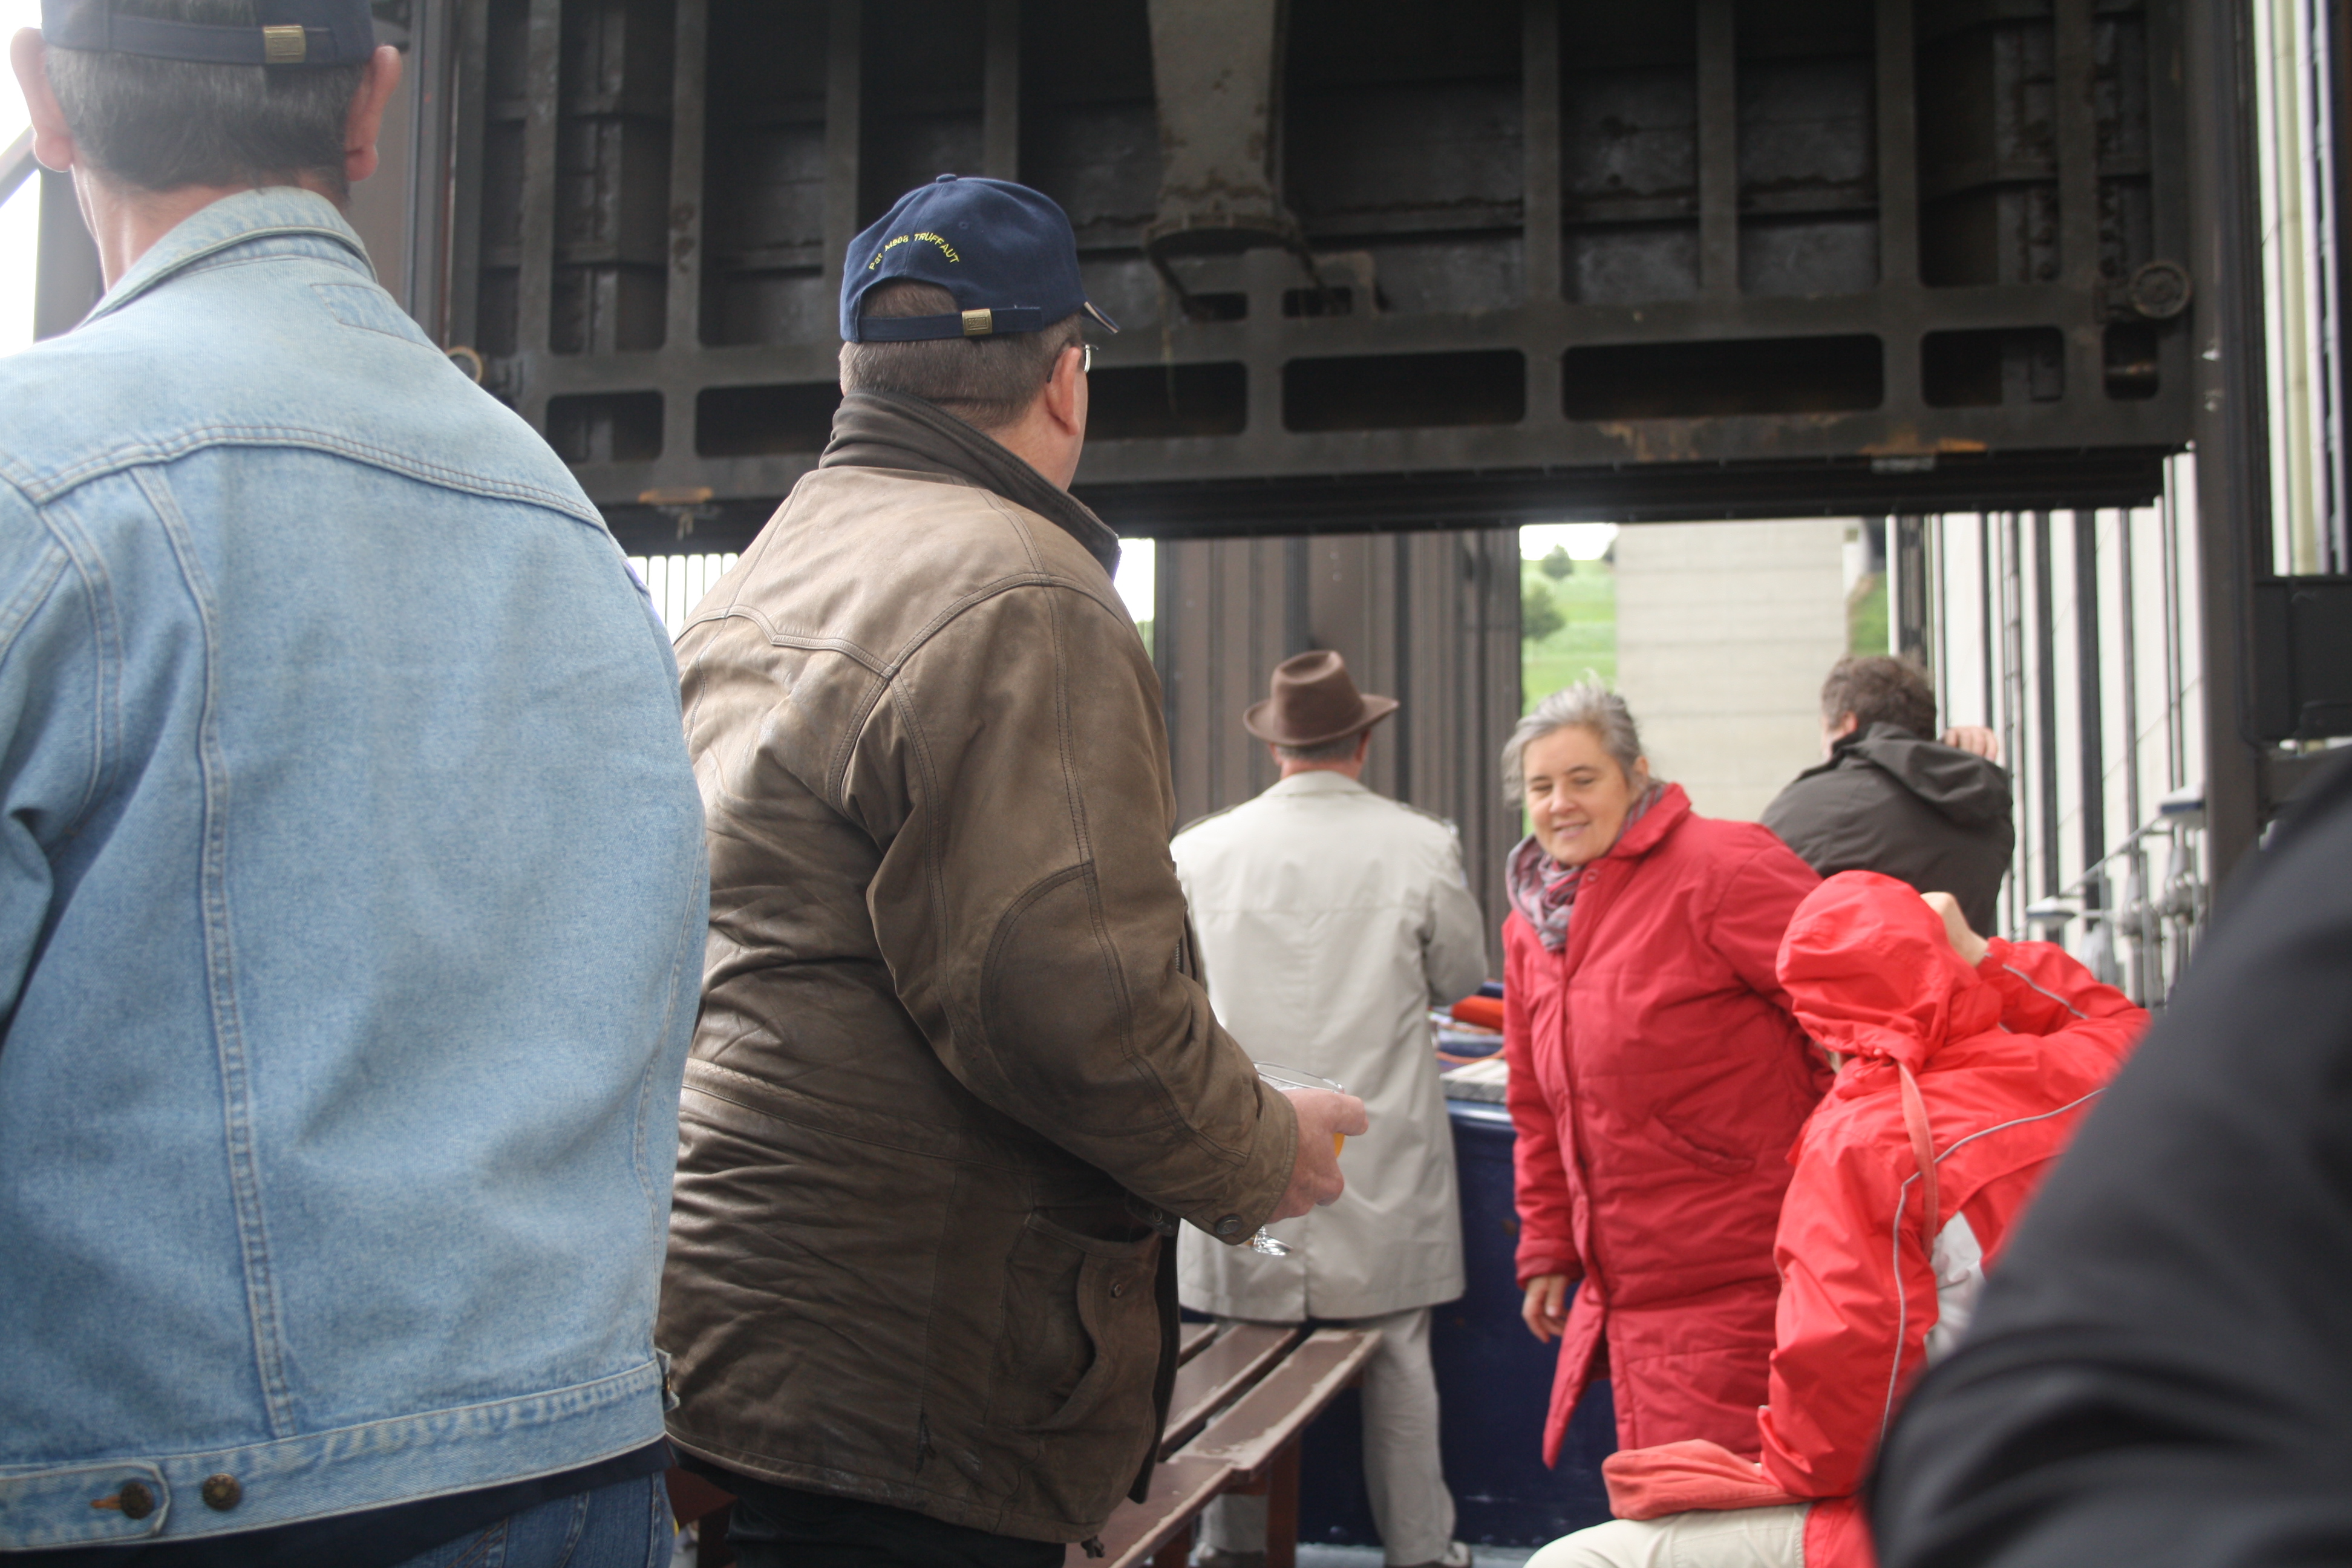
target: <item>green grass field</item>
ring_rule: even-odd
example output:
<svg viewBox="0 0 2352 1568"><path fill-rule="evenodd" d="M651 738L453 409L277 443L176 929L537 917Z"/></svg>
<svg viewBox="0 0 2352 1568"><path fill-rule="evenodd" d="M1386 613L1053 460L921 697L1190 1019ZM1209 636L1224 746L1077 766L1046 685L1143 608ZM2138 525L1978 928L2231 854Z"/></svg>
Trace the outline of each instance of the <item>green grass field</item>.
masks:
<svg viewBox="0 0 2352 1568"><path fill-rule="evenodd" d="M1584 678L1589 671L1613 685L1616 669L1616 634L1613 566L1603 561L1575 561L1573 574L1555 583L1532 562L1523 562L1523 588L1549 593L1566 624L1547 637L1522 644L1523 711L1553 690Z"/></svg>

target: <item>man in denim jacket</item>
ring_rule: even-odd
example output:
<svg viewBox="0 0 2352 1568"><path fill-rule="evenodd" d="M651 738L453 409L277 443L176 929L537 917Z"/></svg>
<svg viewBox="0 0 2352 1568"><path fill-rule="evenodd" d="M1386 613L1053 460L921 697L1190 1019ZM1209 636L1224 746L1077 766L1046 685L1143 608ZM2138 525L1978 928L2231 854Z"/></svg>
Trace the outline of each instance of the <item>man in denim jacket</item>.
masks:
<svg viewBox="0 0 2352 1568"><path fill-rule="evenodd" d="M48 0L43 29L13 41L43 163L72 172L110 289L79 329L0 363L0 1563L82 1565L645 1564L667 1560L663 1384L651 1331L706 914L704 849L665 637L595 510L530 428L469 384L384 294L336 203L375 166L375 129L400 61L373 42L366 0Z"/></svg>

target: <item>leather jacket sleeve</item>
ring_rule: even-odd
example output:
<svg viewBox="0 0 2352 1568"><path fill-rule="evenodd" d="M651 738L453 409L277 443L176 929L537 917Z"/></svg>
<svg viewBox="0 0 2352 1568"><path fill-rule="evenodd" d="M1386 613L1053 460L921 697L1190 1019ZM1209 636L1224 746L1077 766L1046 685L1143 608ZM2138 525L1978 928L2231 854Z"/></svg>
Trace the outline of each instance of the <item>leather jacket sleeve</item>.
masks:
<svg viewBox="0 0 2352 1568"><path fill-rule="evenodd" d="M1199 978L1181 892L1168 848L1174 808L1156 679L1131 623L1115 606L1065 581L1012 584L961 609L889 674L836 772L841 806L884 850L867 895L871 919L900 998L950 1071L979 1099L1110 1175L1134 1194L1232 1243L1246 1238L1270 1213L1292 1175L1297 1124L1286 1099L1261 1085L1245 1053L1216 1022Z"/></svg>

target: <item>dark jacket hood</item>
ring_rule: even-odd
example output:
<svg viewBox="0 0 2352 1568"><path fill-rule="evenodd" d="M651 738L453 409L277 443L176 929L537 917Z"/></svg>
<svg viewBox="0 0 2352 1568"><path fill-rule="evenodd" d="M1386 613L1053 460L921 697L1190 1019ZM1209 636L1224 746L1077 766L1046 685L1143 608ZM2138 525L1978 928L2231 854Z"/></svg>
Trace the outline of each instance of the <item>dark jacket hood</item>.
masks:
<svg viewBox="0 0 2352 1568"><path fill-rule="evenodd" d="M1826 768L1864 764L1880 769L1960 827L1975 827L2010 817L2012 784L2008 770L1971 752L1919 737L1894 724L1880 721L1837 742Z"/></svg>

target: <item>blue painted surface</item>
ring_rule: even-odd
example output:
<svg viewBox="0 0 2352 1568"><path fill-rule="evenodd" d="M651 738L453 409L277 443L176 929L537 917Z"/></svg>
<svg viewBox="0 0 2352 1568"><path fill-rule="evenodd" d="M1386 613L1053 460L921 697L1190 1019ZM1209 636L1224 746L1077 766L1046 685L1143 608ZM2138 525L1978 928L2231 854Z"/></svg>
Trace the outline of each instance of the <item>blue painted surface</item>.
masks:
<svg viewBox="0 0 2352 1568"><path fill-rule="evenodd" d="M1442 1442L1445 1472L1458 1504L1457 1537L1474 1544L1534 1546L1610 1518L1599 1466L1616 1446L1608 1384L1596 1384L1577 1412L1557 1470L1542 1466L1540 1446L1557 1348L1537 1342L1522 1322L1514 1264L1517 1226L1512 1194L1512 1129L1501 1105L1450 1101L1463 1205L1468 1290L1461 1300L1436 1309L1432 1339L1442 1406ZM1303 1451L1300 1539L1304 1542L1376 1543L1362 1477L1360 1396L1350 1390L1309 1430Z"/></svg>

